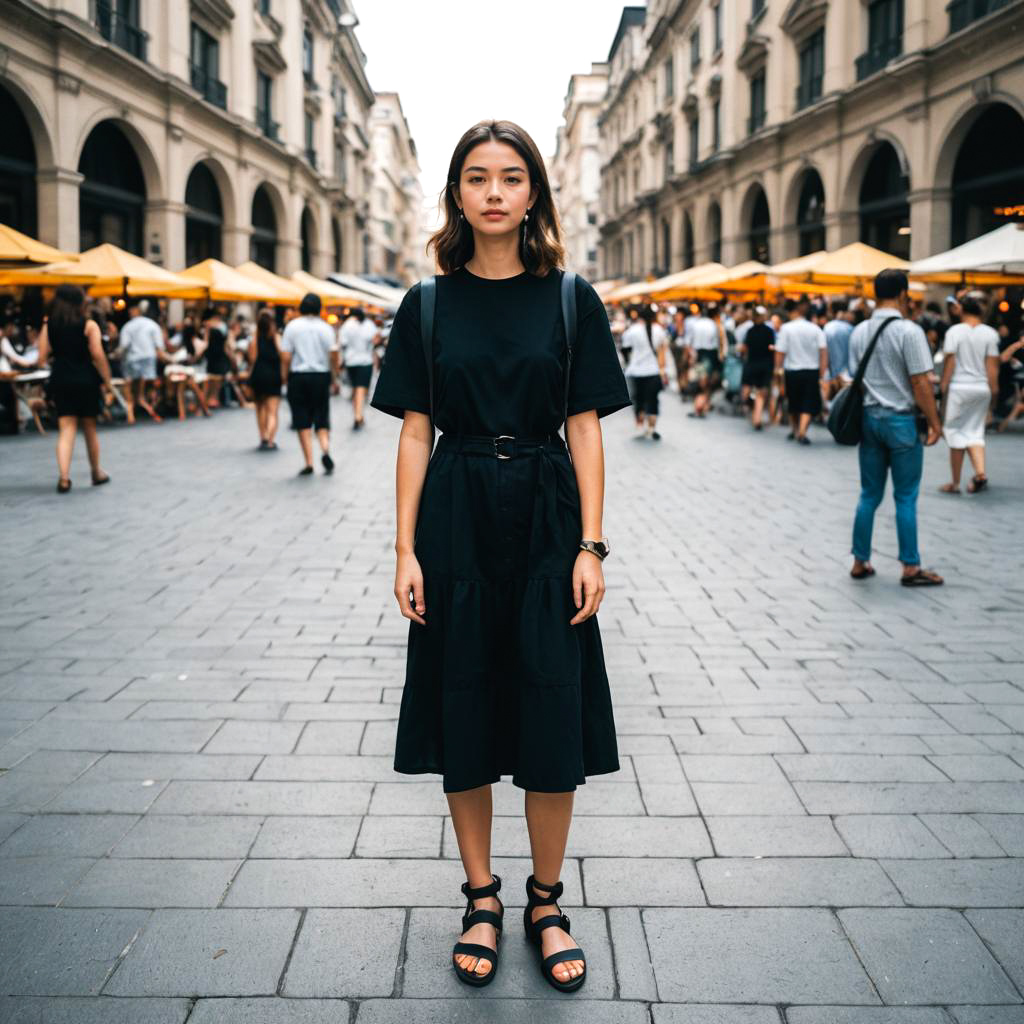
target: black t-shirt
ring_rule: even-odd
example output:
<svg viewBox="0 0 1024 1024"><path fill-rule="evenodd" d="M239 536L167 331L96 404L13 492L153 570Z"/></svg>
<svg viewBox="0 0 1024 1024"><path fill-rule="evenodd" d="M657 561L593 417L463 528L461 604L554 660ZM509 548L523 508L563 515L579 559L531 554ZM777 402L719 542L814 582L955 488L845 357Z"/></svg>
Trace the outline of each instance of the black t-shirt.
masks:
<svg viewBox="0 0 1024 1024"><path fill-rule="evenodd" d="M560 298L561 271L551 271L544 279L525 272L509 279L484 279L462 268L449 275L438 276L433 341L436 426L443 431L469 434L527 436L554 433L561 426L563 413L565 341ZM603 417L631 403L602 302L590 284L578 277L576 287L578 330L573 355L569 395L569 416L592 409ZM400 418L406 409L429 414L428 387L420 329L420 284L408 290L393 321L383 367L370 405Z"/></svg>
<svg viewBox="0 0 1024 1024"><path fill-rule="evenodd" d="M771 349L775 341L775 332L767 323L755 323L748 329L744 341L747 351L747 362L756 364L769 363L774 359Z"/></svg>

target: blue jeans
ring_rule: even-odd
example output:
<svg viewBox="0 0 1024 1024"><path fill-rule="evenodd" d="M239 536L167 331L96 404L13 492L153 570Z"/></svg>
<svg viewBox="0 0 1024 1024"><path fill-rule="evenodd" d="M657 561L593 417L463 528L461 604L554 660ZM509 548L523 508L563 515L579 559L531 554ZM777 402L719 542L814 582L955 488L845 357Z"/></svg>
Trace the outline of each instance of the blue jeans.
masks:
<svg viewBox="0 0 1024 1024"><path fill-rule="evenodd" d="M919 438L913 413L893 411L876 406L869 406L864 409L862 440L859 449L861 492L854 523L852 552L855 558L863 562L869 561L875 511L883 499L888 469L892 474L900 561L906 566L920 566L917 539L916 507L923 467L923 446Z"/></svg>

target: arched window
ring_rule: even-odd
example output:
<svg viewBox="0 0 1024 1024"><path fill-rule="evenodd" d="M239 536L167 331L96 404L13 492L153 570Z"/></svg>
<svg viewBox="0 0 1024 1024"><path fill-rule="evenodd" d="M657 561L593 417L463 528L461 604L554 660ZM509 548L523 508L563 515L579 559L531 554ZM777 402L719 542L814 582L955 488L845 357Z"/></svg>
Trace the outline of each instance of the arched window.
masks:
<svg viewBox="0 0 1024 1024"><path fill-rule="evenodd" d="M185 198L186 206L186 265L191 266L208 258L221 259L223 215L220 191L212 172L205 164L199 163L193 169L187 182Z"/></svg>
<svg viewBox="0 0 1024 1024"><path fill-rule="evenodd" d="M342 270L342 261L343 249L342 234L340 225L336 219L332 219L332 235L333 247L334 271L339 272Z"/></svg>
<svg viewBox="0 0 1024 1024"><path fill-rule="evenodd" d="M804 176L797 207L797 222L799 234L799 255L803 256L825 249L825 237L824 214L825 200L823 184L817 171L812 169L806 172Z"/></svg>
<svg viewBox="0 0 1024 1024"><path fill-rule="evenodd" d="M37 231L36 156L30 128L14 96L0 85L0 125L4 125L0 137L0 222L34 237Z"/></svg>
<svg viewBox="0 0 1024 1024"><path fill-rule="evenodd" d="M770 213L767 198L763 189L758 186L751 209L748 238L749 242L749 258L764 263L770 263Z"/></svg>
<svg viewBox="0 0 1024 1024"><path fill-rule="evenodd" d="M108 242L139 255L143 255L143 232L146 191L142 169L132 144L122 130L113 121L103 121L92 130L83 149L78 168L83 177L79 191L80 244L83 250Z"/></svg>
<svg viewBox="0 0 1024 1024"><path fill-rule="evenodd" d="M1024 221L1024 121L1018 113L1006 104L995 103L984 110L974 123L959 150L953 173L952 245L958 245L988 232L1010 221Z"/></svg>
<svg viewBox="0 0 1024 1024"><path fill-rule="evenodd" d="M275 271L277 240L277 221L272 201L268 189L262 185L255 192L252 204L251 220L252 224L251 245L251 259L268 270Z"/></svg>
<svg viewBox="0 0 1024 1024"><path fill-rule="evenodd" d="M308 273L312 273L312 260L314 229L312 215L308 207L304 207L302 214L300 227L301 255L301 268Z"/></svg>
<svg viewBox="0 0 1024 1024"><path fill-rule="evenodd" d="M899 157L893 145L885 141L878 146L866 169L859 196L860 238L865 243L904 259L910 256L910 234L908 192L908 182L900 164Z"/></svg>
<svg viewBox="0 0 1024 1024"><path fill-rule="evenodd" d="M720 205L715 201L710 207L708 216L709 256L710 261L720 263L722 259L722 217Z"/></svg>

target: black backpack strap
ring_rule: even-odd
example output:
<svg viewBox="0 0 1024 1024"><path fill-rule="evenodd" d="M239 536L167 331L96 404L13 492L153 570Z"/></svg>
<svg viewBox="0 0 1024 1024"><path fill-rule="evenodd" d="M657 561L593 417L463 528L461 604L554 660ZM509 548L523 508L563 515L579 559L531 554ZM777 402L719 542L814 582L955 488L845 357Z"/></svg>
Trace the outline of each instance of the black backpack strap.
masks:
<svg viewBox="0 0 1024 1024"><path fill-rule="evenodd" d="M563 431L567 437L567 428L568 408L571 368L577 337L576 276L574 272L565 271L563 275L561 285L561 308L567 349L564 388L563 415Z"/></svg>
<svg viewBox="0 0 1024 1024"><path fill-rule="evenodd" d="M879 338L888 326L899 317L888 317L878 327L871 338L864 355L858 365L853 382L853 386L858 389L862 386L863 379Z"/></svg>
<svg viewBox="0 0 1024 1024"><path fill-rule="evenodd" d="M429 415L433 439L434 423L433 347L434 322L436 299L436 276L431 276L421 281L420 290L420 329L426 368L429 398Z"/></svg>

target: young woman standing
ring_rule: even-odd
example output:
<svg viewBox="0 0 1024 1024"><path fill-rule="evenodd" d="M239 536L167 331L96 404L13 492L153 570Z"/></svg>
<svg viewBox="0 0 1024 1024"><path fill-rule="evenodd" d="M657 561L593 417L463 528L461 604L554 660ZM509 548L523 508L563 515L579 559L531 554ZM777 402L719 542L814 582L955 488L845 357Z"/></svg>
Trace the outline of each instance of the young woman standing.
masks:
<svg viewBox="0 0 1024 1024"><path fill-rule="evenodd" d="M605 591L601 562L609 551L603 531L604 458L599 418L631 404L602 303L588 283L575 279L576 339L568 368L561 300L563 252L558 221L542 158L528 133L509 121L484 121L467 130L454 150L444 196L445 224L431 240L439 266L431 345L434 391L431 402L420 312L422 283L409 290L396 316L372 406L404 419L397 456L396 599L410 624L407 667L394 764L399 773L441 773L467 879L462 891L469 901L452 963L459 979L475 986L489 983L496 973L503 909L490 865L492 784L507 774L523 790L533 860L523 927L541 952L543 976L555 988L571 992L586 980L585 959L557 905L575 788L590 776L618 770L615 727L596 614ZM433 454L432 405L442 436ZM567 411L568 448L557 432Z"/></svg>
<svg viewBox="0 0 1024 1024"><path fill-rule="evenodd" d="M275 439L278 425L278 413L282 389L281 354L278 341L276 324L272 313L264 309L258 316L256 333L249 345L248 360L252 368L249 377L249 384L255 399L257 422L260 438L259 451L276 450L278 446Z"/></svg>
<svg viewBox="0 0 1024 1024"><path fill-rule="evenodd" d="M96 424L100 403L100 384L109 392L112 386L109 365L103 349L99 325L85 316L85 301L82 289L72 285L59 285L39 338L39 366L45 366L52 356L53 363L49 384L50 394L56 406L58 422L57 459L59 474L57 493L66 493L71 489L70 466L77 431L80 426L85 438L93 486L109 483L110 477L101 470L99 443Z"/></svg>

